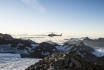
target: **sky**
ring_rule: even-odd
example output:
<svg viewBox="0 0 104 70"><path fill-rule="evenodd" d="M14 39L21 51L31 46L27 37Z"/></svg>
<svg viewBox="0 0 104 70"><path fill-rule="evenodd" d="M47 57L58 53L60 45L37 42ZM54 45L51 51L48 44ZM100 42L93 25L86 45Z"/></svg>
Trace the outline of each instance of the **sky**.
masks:
<svg viewBox="0 0 104 70"><path fill-rule="evenodd" d="M57 32L58 34L63 33L63 35L72 36L81 36L86 37L84 36L95 37L104 37L104 0L0 0L0 33L15 34L46 34L49 32Z"/></svg>

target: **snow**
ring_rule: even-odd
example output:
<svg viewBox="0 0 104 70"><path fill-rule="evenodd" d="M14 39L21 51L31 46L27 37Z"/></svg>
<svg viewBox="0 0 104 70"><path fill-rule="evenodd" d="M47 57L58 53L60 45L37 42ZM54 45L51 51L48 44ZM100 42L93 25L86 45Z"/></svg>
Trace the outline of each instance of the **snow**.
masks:
<svg viewBox="0 0 104 70"><path fill-rule="evenodd" d="M60 51L66 51L66 52L70 50L73 46L67 47L69 46L56 46L56 48Z"/></svg>
<svg viewBox="0 0 104 70"><path fill-rule="evenodd" d="M47 52L42 52L42 55L49 55L51 53Z"/></svg>
<svg viewBox="0 0 104 70"><path fill-rule="evenodd" d="M20 54L16 54L6 53L0 53L0 58L21 58Z"/></svg>
<svg viewBox="0 0 104 70"><path fill-rule="evenodd" d="M29 54L27 50L25 49L23 50L18 50L18 53L23 54L27 54L25 55Z"/></svg>
<svg viewBox="0 0 104 70"><path fill-rule="evenodd" d="M32 50L32 48L26 46L26 47L30 53Z"/></svg>
<svg viewBox="0 0 104 70"><path fill-rule="evenodd" d="M77 48L74 48L73 51L77 50Z"/></svg>
<svg viewBox="0 0 104 70"><path fill-rule="evenodd" d="M79 50L77 50L76 53L80 55L82 57L84 57L85 53L81 54Z"/></svg>
<svg viewBox="0 0 104 70"><path fill-rule="evenodd" d="M38 46L40 45L38 44L31 44L31 45L33 49L37 47Z"/></svg>
<svg viewBox="0 0 104 70"><path fill-rule="evenodd" d="M22 45L24 44L20 43L16 46L21 46L19 45L24 46Z"/></svg>
<svg viewBox="0 0 104 70"><path fill-rule="evenodd" d="M0 70L24 70L31 65L34 64L40 60L41 59L37 59L25 58L20 58L20 55L18 54L11 54L7 53L9 54L0 54Z"/></svg>
<svg viewBox="0 0 104 70"><path fill-rule="evenodd" d="M82 50L82 48L79 49Z"/></svg>
<svg viewBox="0 0 104 70"><path fill-rule="evenodd" d="M0 52L3 53L15 53L24 54L28 54L34 51L33 49L36 47L33 46L32 48L28 47L25 47L29 50L23 49L25 50L20 50L16 49L20 46L19 45L24 45L20 43L19 43L17 47L15 48L11 47L11 44L4 45L0 45Z"/></svg>
<svg viewBox="0 0 104 70"><path fill-rule="evenodd" d="M34 52L34 49L38 46L40 45L38 44L31 44L32 48L30 47L25 47L29 50L26 51L29 53Z"/></svg>
<svg viewBox="0 0 104 70"><path fill-rule="evenodd" d="M0 47L3 47L8 48L6 47L10 48L11 46L11 44L7 44L5 45L0 45Z"/></svg>
<svg viewBox="0 0 104 70"><path fill-rule="evenodd" d="M94 52L91 53L98 57L100 57L104 56L104 48L96 48Z"/></svg>
<svg viewBox="0 0 104 70"><path fill-rule="evenodd" d="M17 49L13 48L5 47L0 47L0 52L5 53L17 53L18 52Z"/></svg>
<svg viewBox="0 0 104 70"><path fill-rule="evenodd" d="M55 51L55 49L51 49L54 51Z"/></svg>

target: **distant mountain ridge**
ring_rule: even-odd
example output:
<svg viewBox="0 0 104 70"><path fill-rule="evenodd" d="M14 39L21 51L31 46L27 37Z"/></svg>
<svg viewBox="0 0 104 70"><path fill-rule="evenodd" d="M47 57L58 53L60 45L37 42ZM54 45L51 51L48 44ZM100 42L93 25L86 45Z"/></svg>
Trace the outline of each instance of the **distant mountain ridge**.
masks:
<svg viewBox="0 0 104 70"><path fill-rule="evenodd" d="M98 63L103 65L104 67L104 56L100 57L98 57L91 52L93 52L96 50L92 49L94 48L89 46L91 45L92 46L92 44L90 43L93 43L94 41L95 45L97 40L98 44L101 42L103 43L103 40L104 38L99 38L95 40L88 38L88 37L82 40L76 38L72 38L66 42L62 45L60 45L54 42L49 41L47 42L37 43L33 41L28 39L29 40L17 39L12 37L11 35L7 34L0 34L0 52L3 53L1 52L5 51L5 53L19 53L21 56L22 57L38 58L43 58L47 56L52 55L54 53L67 52L71 51L76 53L82 57L83 58L93 63ZM14 49L15 51L12 50Z"/></svg>

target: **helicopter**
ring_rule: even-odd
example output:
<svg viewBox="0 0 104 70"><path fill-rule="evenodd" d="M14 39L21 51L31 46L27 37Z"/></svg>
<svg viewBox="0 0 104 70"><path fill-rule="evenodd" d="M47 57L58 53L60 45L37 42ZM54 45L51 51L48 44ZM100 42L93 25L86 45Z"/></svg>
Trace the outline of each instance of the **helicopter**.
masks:
<svg viewBox="0 0 104 70"><path fill-rule="evenodd" d="M51 34L48 34L49 37L58 36L62 36L62 32L60 35L58 34L56 34L52 32Z"/></svg>

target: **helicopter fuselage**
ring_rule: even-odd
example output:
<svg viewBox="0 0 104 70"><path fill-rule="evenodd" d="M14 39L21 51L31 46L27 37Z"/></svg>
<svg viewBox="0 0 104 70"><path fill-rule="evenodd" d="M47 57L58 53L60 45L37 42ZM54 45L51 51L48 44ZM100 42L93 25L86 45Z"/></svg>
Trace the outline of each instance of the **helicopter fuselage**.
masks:
<svg viewBox="0 0 104 70"><path fill-rule="evenodd" d="M56 34L51 33L53 34L49 34L47 35L52 37L53 36L62 36L62 32L60 35Z"/></svg>

